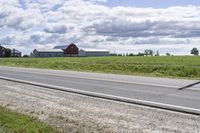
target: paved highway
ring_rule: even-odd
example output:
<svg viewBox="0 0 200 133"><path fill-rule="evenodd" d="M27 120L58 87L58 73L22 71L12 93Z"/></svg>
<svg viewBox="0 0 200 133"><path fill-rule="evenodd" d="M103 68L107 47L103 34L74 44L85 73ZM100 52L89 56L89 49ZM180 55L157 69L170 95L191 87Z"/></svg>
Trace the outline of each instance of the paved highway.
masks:
<svg viewBox="0 0 200 133"><path fill-rule="evenodd" d="M4 77L17 79L40 83L57 86L69 88L86 91L97 93L134 99L142 100L164 104L167 104L195 109L200 109L200 85L199 81L195 80L183 80L163 78L156 78L136 76L131 76L108 74L102 74L83 72L64 71L52 70L32 69L28 68L24 68L6 67L0 66L0 76Z"/></svg>

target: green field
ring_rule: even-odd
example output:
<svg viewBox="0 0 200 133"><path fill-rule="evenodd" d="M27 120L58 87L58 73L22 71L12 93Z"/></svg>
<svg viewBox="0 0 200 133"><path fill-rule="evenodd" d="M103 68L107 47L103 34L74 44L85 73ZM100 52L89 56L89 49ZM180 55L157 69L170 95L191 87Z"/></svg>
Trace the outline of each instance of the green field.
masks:
<svg viewBox="0 0 200 133"><path fill-rule="evenodd" d="M47 124L42 123L38 120L34 118L32 118L28 116L23 115L9 110L2 107L0 107L0 133L57 133L59 132L55 129L51 127L46 125Z"/></svg>
<svg viewBox="0 0 200 133"><path fill-rule="evenodd" d="M189 56L173 56L165 57L167 56L151 57L134 57L136 56L130 57L118 57L112 56L114 57L97 57L77 58L79 57L71 58L4 58L0 59L0 65L13 66L22 67L43 68L50 69L65 70L86 71L95 72L112 73L116 74L137 75L151 76L166 77L179 78L196 79L200 79L200 57L196 56L197 57Z"/></svg>

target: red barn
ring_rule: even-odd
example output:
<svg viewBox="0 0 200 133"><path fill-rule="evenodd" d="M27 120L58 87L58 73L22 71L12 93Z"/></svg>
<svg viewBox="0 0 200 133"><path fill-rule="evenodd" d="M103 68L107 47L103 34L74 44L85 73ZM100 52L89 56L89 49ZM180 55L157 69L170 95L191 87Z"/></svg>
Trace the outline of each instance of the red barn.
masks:
<svg viewBox="0 0 200 133"><path fill-rule="evenodd" d="M65 50L64 48L64 55L72 57L70 56L78 56L78 51L79 51L78 47L74 44L73 43L69 45L68 46Z"/></svg>
<svg viewBox="0 0 200 133"><path fill-rule="evenodd" d="M79 49L78 48L73 42L72 44L63 46L57 46L53 48L56 49L62 49L64 52L64 56L73 57L79 56L78 55Z"/></svg>

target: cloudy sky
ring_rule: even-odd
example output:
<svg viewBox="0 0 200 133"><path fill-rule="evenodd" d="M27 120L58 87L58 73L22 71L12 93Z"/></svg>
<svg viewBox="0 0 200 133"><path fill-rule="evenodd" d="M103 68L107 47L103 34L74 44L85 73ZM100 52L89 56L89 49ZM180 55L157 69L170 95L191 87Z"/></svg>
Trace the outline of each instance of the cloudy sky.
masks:
<svg viewBox="0 0 200 133"><path fill-rule="evenodd" d="M92 48L107 49L113 52L131 52L135 53L144 51L146 49L151 49L160 51L163 55L167 52L178 55L189 54L191 49L194 47L200 48L200 0L0 0L0 43L7 47L14 48L14 47L22 51L26 54L30 53L34 48L51 48L57 45L61 45L68 44L72 42L76 43L79 47L86 48Z"/></svg>

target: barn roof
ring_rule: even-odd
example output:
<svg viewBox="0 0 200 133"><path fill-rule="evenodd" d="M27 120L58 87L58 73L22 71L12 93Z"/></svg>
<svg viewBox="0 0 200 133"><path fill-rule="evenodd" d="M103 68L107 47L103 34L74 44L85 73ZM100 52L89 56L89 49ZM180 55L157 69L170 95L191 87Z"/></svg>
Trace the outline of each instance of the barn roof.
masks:
<svg viewBox="0 0 200 133"><path fill-rule="evenodd" d="M5 46L0 45L0 48L3 49L9 49L4 47Z"/></svg>
<svg viewBox="0 0 200 133"><path fill-rule="evenodd" d="M65 45L55 46L54 49L67 49L69 45L75 44L74 45L76 44L72 43L68 45Z"/></svg>
<svg viewBox="0 0 200 133"><path fill-rule="evenodd" d="M63 52L63 50L61 49L35 49L39 52Z"/></svg>
<svg viewBox="0 0 200 133"><path fill-rule="evenodd" d="M85 48L81 48L83 49L79 49L87 52L109 52L109 50L103 49L95 49Z"/></svg>
<svg viewBox="0 0 200 133"><path fill-rule="evenodd" d="M55 46L54 49L65 49L70 45L63 45L61 46Z"/></svg>

